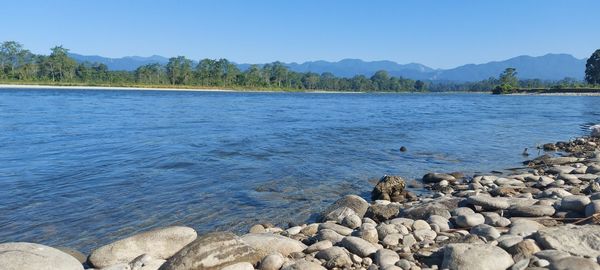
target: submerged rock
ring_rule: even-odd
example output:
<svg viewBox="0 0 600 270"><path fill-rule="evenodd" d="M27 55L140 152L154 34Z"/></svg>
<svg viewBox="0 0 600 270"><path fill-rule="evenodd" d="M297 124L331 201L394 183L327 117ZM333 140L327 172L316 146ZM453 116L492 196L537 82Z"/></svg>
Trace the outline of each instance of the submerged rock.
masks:
<svg viewBox="0 0 600 270"><path fill-rule="evenodd" d="M39 244L22 242L10 242L0 244L0 269L5 270L53 270L57 269L64 270L83 270L82 264L74 257L57 249L47 246Z"/></svg>

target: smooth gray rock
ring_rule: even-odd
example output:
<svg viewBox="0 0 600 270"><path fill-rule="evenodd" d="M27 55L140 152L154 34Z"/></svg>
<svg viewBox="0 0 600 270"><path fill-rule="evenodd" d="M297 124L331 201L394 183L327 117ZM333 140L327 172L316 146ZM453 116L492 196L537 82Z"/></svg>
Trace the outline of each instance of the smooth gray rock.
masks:
<svg viewBox="0 0 600 270"><path fill-rule="evenodd" d="M534 236L536 241L545 249L553 249L579 256L596 257L600 256L600 225L588 225L578 226L569 224L564 226L544 228L539 230Z"/></svg>
<svg viewBox="0 0 600 270"><path fill-rule="evenodd" d="M344 248L336 246L320 251L314 256L318 259L326 260L325 266L328 268L341 267L339 268L346 267L352 265L352 261L350 257L347 253Z"/></svg>
<svg viewBox="0 0 600 270"><path fill-rule="evenodd" d="M586 217L588 217L598 213L600 213L600 200L595 200L591 202L585 207L585 213Z"/></svg>
<svg viewBox="0 0 600 270"><path fill-rule="evenodd" d="M438 226L442 232L447 231L451 228L451 222L446 218L441 216L435 215L431 215L428 219L429 224L433 225L434 224Z"/></svg>
<svg viewBox="0 0 600 270"><path fill-rule="evenodd" d="M507 252L500 248L495 246L484 244L449 244L445 246L442 267L452 270L505 270L514 264L512 257Z"/></svg>
<svg viewBox="0 0 600 270"><path fill-rule="evenodd" d="M310 253L317 252L322 250L327 249L333 246L333 243L329 240L324 240L315 243L307 247L303 252L306 253Z"/></svg>
<svg viewBox="0 0 600 270"><path fill-rule="evenodd" d="M170 258L158 270L215 270L241 262L249 262L253 264L257 263L264 257L263 253L256 250L242 240L237 236L229 232L215 232L201 236L186 246Z"/></svg>
<svg viewBox="0 0 600 270"><path fill-rule="evenodd" d="M476 235L481 236L489 240L498 239L496 238L500 237L500 232L495 228L489 225L485 224L480 224L471 228L470 233Z"/></svg>
<svg viewBox="0 0 600 270"><path fill-rule="evenodd" d="M389 265L393 265L400 260L399 254L394 251L387 249L379 249L375 254L375 261L380 267L384 267Z"/></svg>
<svg viewBox="0 0 600 270"><path fill-rule="evenodd" d="M536 232L540 229L544 227L543 225L535 221L522 218L518 218L514 219L511 219L511 226L509 230L509 234L514 235L525 237L531 235Z"/></svg>
<svg viewBox="0 0 600 270"><path fill-rule="evenodd" d="M346 236L351 234L353 231L354 230L347 227L334 223L328 222L324 222L326 223L321 223L319 226L319 230L328 229L332 230L338 233L339 234Z"/></svg>
<svg viewBox="0 0 600 270"><path fill-rule="evenodd" d="M117 241L101 247L95 250L90 254L89 261L94 267L101 268L122 263L128 263L137 257L143 254L147 254L156 259L167 259L172 256L182 248L196 239L197 235L196 231L192 228L179 226L173 226L153 230L137 234Z"/></svg>
<svg viewBox="0 0 600 270"><path fill-rule="evenodd" d="M599 125L595 125L591 127L590 128L590 132L591 130L590 135L591 137L600 138L600 123Z"/></svg>
<svg viewBox="0 0 600 270"><path fill-rule="evenodd" d="M288 266L284 266L281 270L326 270L328 269L324 267L317 263L308 261L306 260L299 260Z"/></svg>
<svg viewBox="0 0 600 270"><path fill-rule="evenodd" d="M359 256L363 257L367 257L376 252L377 248L369 242L359 237L348 236L344 237L340 243L340 246L344 247L353 253Z"/></svg>
<svg viewBox="0 0 600 270"><path fill-rule="evenodd" d="M366 223L362 225L358 234L361 238L365 240L374 244L377 244L379 239L378 237L378 233L376 227L372 224Z"/></svg>
<svg viewBox="0 0 600 270"><path fill-rule="evenodd" d="M87 256L84 254L76 250L70 248L64 247L54 247L57 249L72 256L76 259L81 263L83 264L84 263L87 261Z"/></svg>
<svg viewBox="0 0 600 270"><path fill-rule="evenodd" d="M343 219L341 224L351 229L355 229L361 226L362 225L362 221L360 217L359 216L354 214L355 215L351 215L347 216Z"/></svg>
<svg viewBox="0 0 600 270"><path fill-rule="evenodd" d="M474 196L470 196L467 200L467 202L472 204L481 206L485 209L497 210L501 210L506 209L510 207L510 205L509 201L501 197L493 197L481 195L478 195Z"/></svg>
<svg viewBox="0 0 600 270"><path fill-rule="evenodd" d="M589 166L588 167L586 171L587 174L599 174L600 172L600 164L593 164Z"/></svg>
<svg viewBox="0 0 600 270"><path fill-rule="evenodd" d="M287 237L280 235L268 233L261 234L248 234L244 235L241 239L246 243L256 250L262 251L266 254L272 253L276 252L286 256L294 252L301 252L307 248L307 246L301 242L297 240ZM341 227L343 226L337 225Z"/></svg>
<svg viewBox="0 0 600 270"><path fill-rule="evenodd" d="M423 205L419 205L404 209L403 208L399 215L401 217L409 218L414 220L419 219L427 220L431 215L438 215L446 218L450 218L451 216L447 206L442 204L436 203L431 203Z"/></svg>
<svg viewBox="0 0 600 270"><path fill-rule="evenodd" d="M261 261L259 270L279 270L282 266L285 260L285 259L282 255L278 253L276 253L265 256Z"/></svg>
<svg viewBox="0 0 600 270"><path fill-rule="evenodd" d="M397 203L393 203L385 204L375 203L369 207L365 215L365 216L374 220L374 221L381 222L394 218L399 214L400 209L401 205Z"/></svg>
<svg viewBox="0 0 600 270"><path fill-rule="evenodd" d="M39 244L22 242L10 242L0 244L0 269L5 270L82 270L84 269L81 263L75 258L70 255L59 250L51 247Z"/></svg>
<svg viewBox="0 0 600 270"><path fill-rule="evenodd" d="M459 226L457 227L465 228L469 228L480 224L484 224L485 220L484 216L478 213L473 213L475 214L460 215L455 218L455 223Z"/></svg>
<svg viewBox="0 0 600 270"><path fill-rule="evenodd" d="M335 244L341 241L341 240L345 237L332 230L328 229L322 229L324 230L319 230L316 236L317 240L321 241L328 240Z"/></svg>
<svg viewBox="0 0 600 270"><path fill-rule="evenodd" d="M225 267L220 270L254 270L254 269L253 265L247 262L241 262L239 263L233 264Z"/></svg>
<svg viewBox="0 0 600 270"><path fill-rule="evenodd" d="M322 212L320 216L322 221L330 220L340 222L348 215L355 214L361 218L364 216L369 206L368 202L362 198L356 195L347 195L342 198L338 200ZM349 209L353 211L341 211L337 209L343 209L345 208Z"/></svg>
<svg viewBox="0 0 600 270"><path fill-rule="evenodd" d="M557 260L549 266L551 270L600 270L600 266L595 262L589 259L582 258L578 257L568 257Z"/></svg>
<svg viewBox="0 0 600 270"><path fill-rule="evenodd" d="M560 209L563 210L568 211L570 210L580 212L584 212L585 208L591 201L587 196L583 195L571 195L573 196L568 196L564 197L560 203Z"/></svg>
<svg viewBox="0 0 600 270"><path fill-rule="evenodd" d="M514 217L537 217L552 216L555 212L555 208L551 206L543 205L533 205L529 206L521 206L511 207L509 210L510 215Z"/></svg>

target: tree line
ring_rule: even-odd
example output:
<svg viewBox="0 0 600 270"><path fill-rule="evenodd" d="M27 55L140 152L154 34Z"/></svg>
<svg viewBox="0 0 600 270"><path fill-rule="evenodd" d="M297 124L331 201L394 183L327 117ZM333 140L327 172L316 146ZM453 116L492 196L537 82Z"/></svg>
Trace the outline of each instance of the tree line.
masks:
<svg viewBox="0 0 600 270"><path fill-rule="evenodd" d="M584 82L569 77L559 81L544 81L536 79L520 80L516 78L516 70L509 68L497 78L491 78L477 82L424 81L392 76L387 71L381 70L371 76L357 75L350 78L338 77L331 73L297 72L292 71L281 62L275 62L263 65L252 65L245 70L240 70L236 64L224 59L205 59L195 62L183 56L171 57L166 65L155 63L141 66L134 71L111 71L104 63L79 63L69 56L68 49L61 46L52 47L50 55L41 55L35 54L24 48L22 44L14 41L7 41L0 44L0 80L29 82L127 86L131 85L152 86L177 86L250 89L356 91L368 92L373 91L398 92L413 91L419 92L430 91L489 91L494 89L506 92L518 88L574 88L586 86ZM600 49L593 54L586 66L586 81L590 84L600 84Z"/></svg>

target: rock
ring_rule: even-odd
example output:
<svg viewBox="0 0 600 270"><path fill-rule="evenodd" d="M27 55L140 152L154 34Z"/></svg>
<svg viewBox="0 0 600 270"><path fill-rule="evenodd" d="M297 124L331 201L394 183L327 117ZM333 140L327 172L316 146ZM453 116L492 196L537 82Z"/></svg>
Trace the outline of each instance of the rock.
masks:
<svg viewBox="0 0 600 270"><path fill-rule="evenodd" d="M504 234L499 237L499 238L495 240L498 241L498 246L501 247L506 250L511 247L523 241L523 237L515 235L508 234Z"/></svg>
<svg viewBox="0 0 600 270"><path fill-rule="evenodd" d="M431 215L428 220L429 224L434 224L438 226L442 232L447 231L450 229L451 225L450 221L447 219L441 216L435 215Z"/></svg>
<svg viewBox="0 0 600 270"><path fill-rule="evenodd" d="M186 246L170 258L158 270L213 270L220 269L226 266L235 264L241 262L249 262L253 264L257 263L263 256L262 254L243 241L237 236L228 232L215 232L201 236Z"/></svg>
<svg viewBox="0 0 600 270"><path fill-rule="evenodd" d="M537 217L552 216L555 212L555 211L554 207L545 205L532 205L528 206L514 206L509 209L509 212L511 216L518 217Z"/></svg>
<svg viewBox="0 0 600 270"><path fill-rule="evenodd" d="M272 253L276 252L282 254L283 256L287 256L294 252L301 252L307 248L307 246L301 242L284 236L275 234L267 233L261 234L248 234L244 235L241 239L246 243L256 250L262 251L266 254ZM337 225L341 227L343 226Z"/></svg>
<svg viewBox="0 0 600 270"><path fill-rule="evenodd" d="M328 240L335 244L339 242L345 237L332 230L327 229L323 229L323 230L318 231L316 238L320 241Z"/></svg>
<svg viewBox="0 0 600 270"><path fill-rule="evenodd" d="M567 257L558 260L551 264L550 267L551 270L600 270L600 266L595 262L588 259L576 257Z"/></svg>
<svg viewBox="0 0 600 270"><path fill-rule="evenodd" d="M465 207L459 207L452 210L452 216L457 216L464 215L473 214L475 213L471 208Z"/></svg>
<svg viewBox="0 0 600 270"><path fill-rule="evenodd" d="M353 214L355 215L351 215L347 216L343 219L341 224L351 229L355 229L361 226L362 224L361 218L357 215Z"/></svg>
<svg viewBox="0 0 600 270"><path fill-rule="evenodd" d="M308 225L301 230L301 233L307 236L311 236L315 235L318 231L318 226L319 228L320 223L313 223Z"/></svg>
<svg viewBox="0 0 600 270"><path fill-rule="evenodd" d="M419 230L415 230L413 233L415 237L418 241L430 240L433 241L436 237L437 236L436 232L430 229L421 229Z"/></svg>
<svg viewBox="0 0 600 270"><path fill-rule="evenodd" d="M377 248L369 242L359 237L348 236L344 237L340 243L341 246L346 248L351 252L362 257L367 257L376 252Z"/></svg>
<svg viewBox="0 0 600 270"><path fill-rule="evenodd" d="M375 261L380 267L384 267L390 265L395 265L400 259L399 255L394 251L387 249L379 249L375 254Z"/></svg>
<svg viewBox="0 0 600 270"><path fill-rule="evenodd" d="M506 227L510 225L511 223L509 219L502 217L497 213L493 212L485 212L481 214L484 215L485 219L485 224L496 227Z"/></svg>
<svg viewBox="0 0 600 270"><path fill-rule="evenodd" d="M510 247L508 250L513 256L514 261L519 261L523 259L527 259L532 257L532 255L542 250L537 246L537 245L535 241L531 239L526 239Z"/></svg>
<svg viewBox="0 0 600 270"><path fill-rule="evenodd" d="M255 224L257 225L253 225L249 230L249 233L262 233L266 232L266 231L263 225L259 224Z"/></svg>
<svg viewBox="0 0 600 270"><path fill-rule="evenodd" d="M399 216L412 219L421 219L426 220L432 215L438 215L447 218L451 217L450 213L445 205L439 204L429 204L414 206L409 208L403 209Z"/></svg>
<svg viewBox="0 0 600 270"><path fill-rule="evenodd" d="M516 262L510 269L511 270L524 270L529 266L530 260L531 259L524 259Z"/></svg>
<svg viewBox="0 0 600 270"><path fill-rule="evenodd" d="M481 206L485 209L496 210L500 210L509 208L510 206L509 202L505 199L500 197L492 197L480 195L475 195L477 196L470 196L467 200L467 202L472 204Z"/></svg>
<svg viewBox="0 0 600 270"><path fill-rule="evenodd" d="M131 270L131 268L129 264L125 263L121 263L119 264L113 265L106 267L105 267L99 270Z"/></svg>
<svg viewBox="0 0 600 270"><path fill-rule="evenodd" d="M265 256L261 261L259 270L279 270L283 264L285 260L285 259L282 255L278 253L276 253Z"/></svg>
<svg viewBox="0 0 600 270"><path fill-rule="evenodd" d="M382 242L383 245L389 247L394 247L399 245L401 240L404 238L402 234L398 233L393 233L395 234L390 234L386 235Z"/></svg>
<svg viewBox="0 0 600 270"><path fill-rule="evenodd" d="M302 227L300 226L294 226L285 230L285 232L287 235L288 236L292 236L300 233L302 229Z"/></svg>
<svg viewBox="0 0 600 270"><path fill-rule="evenodd" d="M596 174L600 173L600 164L593 164L589 166L588 167L586 171L587 174Z"/></svg>
<svg viewBox="0 0 600 270"><path fill-rule="evenodd" d="M346 236L351 234L353 231L353 230L347 227L337 224L329 222L324 222L326 223L321 223L319 226L319 230L328 229L332 230L338 233L338 234Z"/></svg>
<svg viewBox="0 0 600 270"><path fill-rule="evenodd" d="M546 260L552 263L555 262L560 259L565 258L571 256L568 253L556 250L548 249L550 250L543 250L536 253L534 255L538 258Z"/></svg>
<svg viewBox="0 0 600 270"><path fill-rule="evenodd" d="M131 270L158 270L166 261L167 260L159 259L155 259L150 256L146 254L145 254L138 257L128 264L130 265Z"/></svg>
<svg viewBox="0 0 600 270"><path fill-rule="evenodd" d="M64 270L82 270L84 269L82 265L77 259L70 255L57 249L47 246L39 244L22 242L9 242L0 244L0 269L5 270L53 270L57 269Z"/></svg>
<svg viewBox="0 0 600 270"><path fill-rule="evenodd" d="M306 253L310 253L317 252L322 250L327 249L333 246L333 244L331 241L327 240L323 240L315 243L307 247L303 252Z"/></svg>
<svg viewBox="0 0 600 270"><path fill-rule="evenodd" d="M591 201L587 196L583 195L574 195L570 196L567 196L563 198L560 204L560 209L566 211L572 210L573 211L582 212L586 209L585 208Z"/></svg>
<svg viewBox="0 0 600 270"><path fill-rule="evenodd" d="M415 220L415 221L412 226L413 230L430 229L432 228L430 226L426 221L422 220Z"/></svg>
<svg viewBox="0 0 600 270"><path fill-rule="evenodd" d="M254 270L254 269L253 265L247 262L240 262L242 263L238 263L234 264L221 268L221 270Z"/></svg>
<svg viewBox="0 0 600 270"><path fill-rule="evenodd" d="M397 202L404 201L404 196L403 192L406 185L405 180L398 176L392 176L384 175L379 181L376 185L371 194L371 198L373 201L378 200L384 200Z"/></svg>
<svg viewBox="0 0 600 270"><path fill-rule="evenodd" d="M318 252L315 257L326 261L325 266L328 268L341 267L339 268L346 267L352 265L352 261L350 257L343 248L335 246Z"/></svg>
<svg viewBox="0 0 600 270"><path fill-rule="evenodd" d="M485 219L482 214L477 213L473 213L475 214L460 215L455 218L455 223L459 226L457 227L465 228L469 228L480 224L484 224L485 220Z"/></svg>
<svg viewBox="0 0 600 270"><path fill-rule="evenodd" d="M288 266L284 266L281 270L328 270L319 264L305 260L299 260L294 263Z"/></svg>
<svg viewBox="0 0 600 270"><path fill-rule="evenodd" d="M137 257L143 254L147 254L156 259L167 259L177 252L185 246L196 239L197 235L194 229L187 227L173 226L152 230L131 236L101 247L93 251L88 259L90 263L97 268L101 268L122 263L128 263Z"/></svg>
<svg viewBox="0 0 600 270"><path fill-rule="evenodd" d="M596 257L600 256L600 225L589 225L577 226L568 224L570 225L540 229L534 236L536 241L545 249L554 249L560 251L567 252L571 254L579 256Z"/></svg>
<svg viewBox="0 0 600 270"><path fill-rule="evenodd" d="M376 244L377 244L379 239L377 230L375 226L375 225L367 223L366 223L361 226L361 228L359 232L359 236L363 239L371 243Z"/></svg>
<svg viewBox="0 0 600 270"><path fill-rule="evenodd" d="M83 264L84 263L87 261L87 256L84 254L76 250L70 248L62 247L57 247L55 248L65 253L70 255L76 259L81 263Z"/></svg>
<svg viewBox="0 0 600 270"><path fill-rule="evenodd" d="M449 182L455 182L456 180L457 179L453 176L449 174L437 173L429 173L425 175L424 175L422 179L423 182L426 183L437 183L442 181L445 180Z"/></svg>
<svg viewBox="0 0 600 270"><path fill-rule="evenodd" d="M387 205L375 203L369 207L365 215L365 216L374 220L380 222L388 220L397 216L400 210L400 205L396 203L385 204Z"/></svg>
<svg viewBox="0 0 600 270"><path fill-rule="evenodd" d="M525 237L531 235L536 232L540 229L544 227L543 225L535 221L521 218L522 219L517 219L511 220L511 226L509 230L509 234L514 235Z"/></svg>
<svg viewBox="0 0 600 270"><path fill-rule="evenodd" d="M600 200L593 200L595 201L591 201L585 208L585 213L586 217L588 217L598 213L600 213Z"/></svg>
<svg viewBox="0 0 600 270"><path fill-rule="evenodd" d="M495 228L489 225L485 224L480 224L471 228L470 233L476 235L481 236L489 240L498 239L496 238L500 237L500 232Z"/></svg>
<svg viewBox="0 0 600 270"><path fill-rule="evenodd" d="M591 127L590 126L591 133L591 137L600 138L600 123L599 125L595 125Z"/></svg>
<svg viewBox="0 0 600 270"><path fill-rule="evenodd" d="M511 256L507 252L500 248L495 246L484 244L447 244L444 250L444 257L442 267L451 270L504 270L512 266L514 262Z"/></svg>
<svg viewBox="0 0 600 270"><path fill-rule="evenodd" d="M364 216L369 206L368 202L362 198L356 195L347 195L342 198L338 200L321 213L321 220L323 221L330 220L340 222L348 215L355 214L361 218ZM351 211L344 211L344 207L346 209L353 210Z"/></svg>

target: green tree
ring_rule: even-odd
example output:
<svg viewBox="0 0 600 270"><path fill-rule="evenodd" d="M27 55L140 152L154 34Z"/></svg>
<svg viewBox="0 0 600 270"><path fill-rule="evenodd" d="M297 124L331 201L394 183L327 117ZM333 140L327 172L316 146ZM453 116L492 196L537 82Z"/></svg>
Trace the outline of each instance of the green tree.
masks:
<svg viewBox="0 0 600 270"><path fill-rule="evenodd" d="M418 80L416 81L415 81L414 85L414 89L417 91L426 91L426 85L423 81L419 80Z"/></svg>
<svg viewBox="0 0 600 270"><path fill-rule="evenodd" d="M514 91L514 89L518 87L519 83L517 76L516 77L517 73L515 68L507 68L500 74L499 81L500 85L496 86L492 92L495 94L505 94L510 93Z"/></svg>
<svg viewBox="0 0 600 270"><path fill-rule="evenodd" d="M188 59L183 56L174 57L170 58L166 66L166 72L170 82L174 85L177 84L186 84L192 75L192 61Z"/></svg>
<svg viewBox="0 0 600 270"><path fill-rule="evenodd" d="M587 61L586 63L585 78L586 82L593 85L600 84L600 48L593 53Z"/></svg>
<svg viewBox="0 0 600 270"><path fill-rule="evenodd" d="M76 62L68 56L68 49L61 46L57 46L51 49L52 53L44 60L45 69L48 74L45 74L53 81L62 81L69 80L73 79L75 72Z"/></svg>

